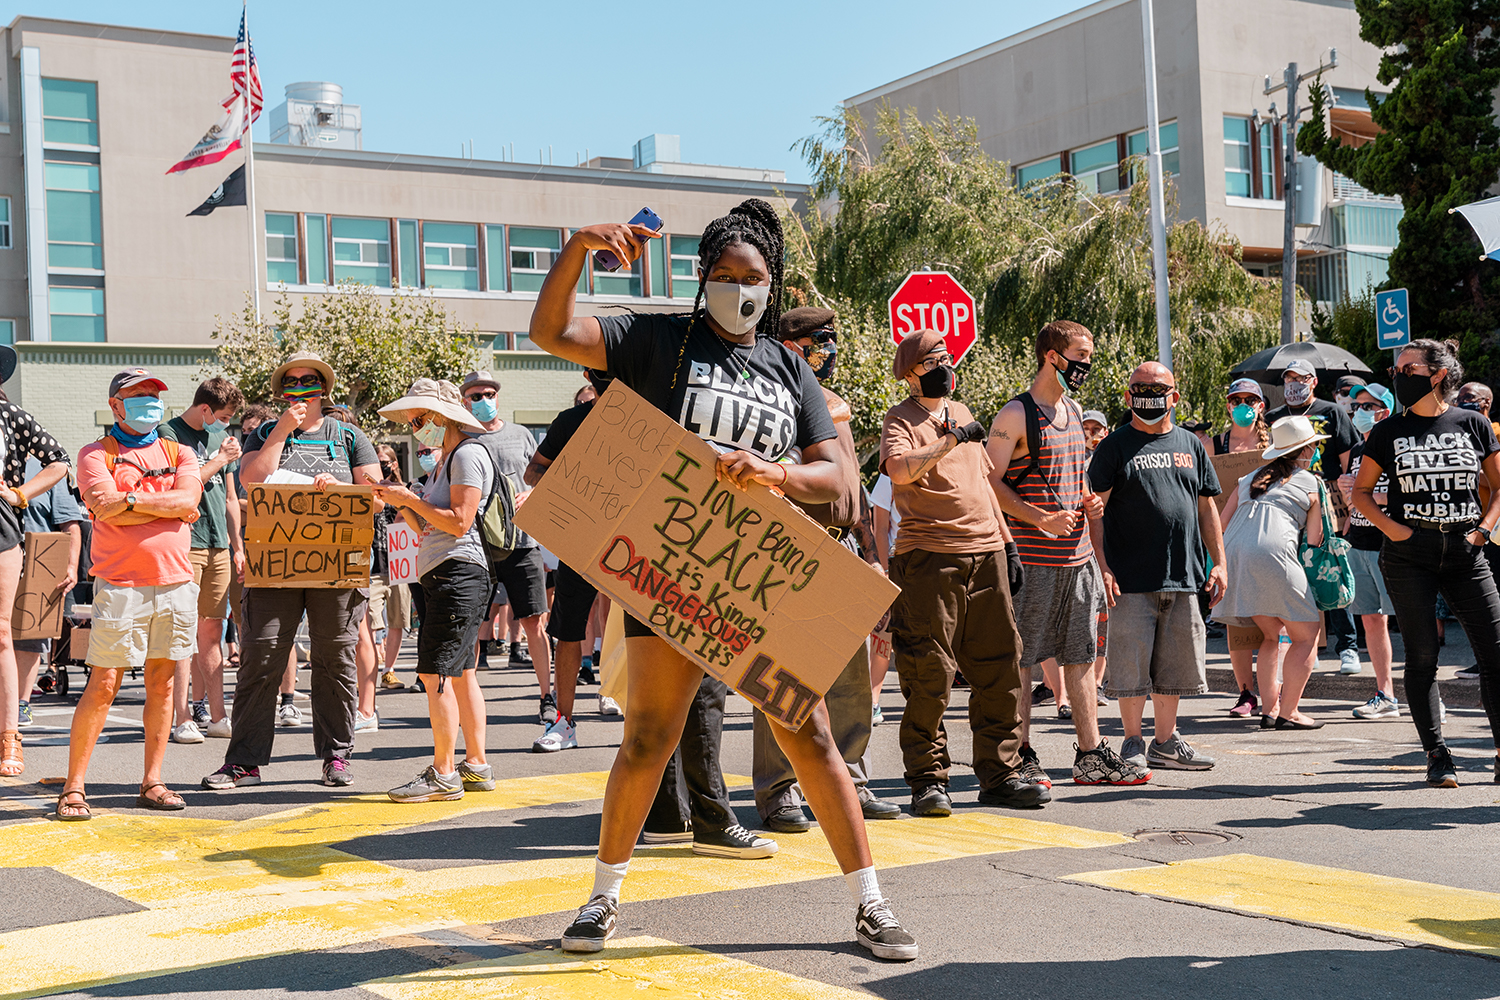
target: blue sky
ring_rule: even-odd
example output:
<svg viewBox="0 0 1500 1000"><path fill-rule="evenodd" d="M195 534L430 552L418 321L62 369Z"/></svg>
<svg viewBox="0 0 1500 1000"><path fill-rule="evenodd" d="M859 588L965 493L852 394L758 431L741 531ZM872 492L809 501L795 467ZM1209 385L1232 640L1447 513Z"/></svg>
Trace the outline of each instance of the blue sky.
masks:
<svg viewBox="0 0 1500 1000"><path fill-rule="evenodd" d="M250 22L270 108L281 102L285 83L324 79L343 85L346 100L363 107L365 149L453 156L471 138L476 158L496 158L513 142L516 159L536 162L539 148L552 147L553 162L571 164L584 152L627 157L636 139L653 132L681 134L683 160L782 169L796 182L808 176L791 145L817 128L813 119L847 97L1086 5L1083 0L1023 4L1012 0L953 0L940 4L868 0L859 4L770 1L754 5L566 2L478 3L443 0L421 4L375 0L355 4L282 0L251 0ZM20 14L233 36L241 10L239 0L47 0L28 4L0 3L3 24ZM213 120L216 104L205 99L203 127ZM257 124L257 139L267 140L268 113Z"/></svg>

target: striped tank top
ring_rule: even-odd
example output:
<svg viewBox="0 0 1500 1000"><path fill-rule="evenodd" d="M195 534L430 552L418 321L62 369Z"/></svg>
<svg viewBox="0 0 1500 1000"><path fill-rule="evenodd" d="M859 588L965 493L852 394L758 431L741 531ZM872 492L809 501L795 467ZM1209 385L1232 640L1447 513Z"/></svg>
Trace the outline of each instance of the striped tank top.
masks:
<svg viewBox="0 0 1500 1000"><path fill-rule="evenodd" d="M1086 455L1081 410L1072 400L1065 397L1061 405L1066 407L1068 423L1065 428L1053 428L1044 411L1039 413L1041 440L1039 467L1014 486L1023 500L1047 512L1063 509L1081 511L1086 479ZM1073 531L1068 536L1054 537L1028 523L1010 517L1008 521L1023 564L1036 566L1071 567L1082 565L1094 557L1086 518L1080 517ZM1028 456L1012 457L1004 476L1013 482L1031 462Z"/></svg>

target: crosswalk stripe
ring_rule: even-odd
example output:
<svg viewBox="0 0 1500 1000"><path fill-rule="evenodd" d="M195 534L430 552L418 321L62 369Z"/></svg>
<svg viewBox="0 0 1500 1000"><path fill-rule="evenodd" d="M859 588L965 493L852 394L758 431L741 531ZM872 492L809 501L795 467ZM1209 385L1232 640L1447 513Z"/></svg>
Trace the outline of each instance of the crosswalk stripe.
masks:
<svg viewBox="0 0 1500 1000"><path fill-rule="evenodd" d="M359 984L361 988L390 1000L460 1000L472 997L524 997L530 1000L637 1000L644 995L654 1000L700 1000L705 997L774 997L789 1000L869 1000L869 994L811 980L648 936L613 940L605 953L595 956L575 956L553 951L536 951L501 958L438 968Z"/></svg>
<svg viewBox="0 0 1500 1000"><path fill-rule="evenodd" d="M1388 938L1500 956L1500 894L1479 891L1244 854L1234 854L1141 868L1067 875L1066 880L1302 922Z"/></svg>
<svg viewBox="0 0 1500 1000"><path fill-rule="evenodd" d="M58 948L55 926L0 933L0 993L24 996L130 980L275 954L332 948L440 928L494 922L572 909L593 884L593 854L420 871L365 860L331 845L471 814L600 798L607 774L598 772L508 780L457 801L404 806L367 795L240 821L130 814L98 815L90 824L23 823L7 827L3 867L46 866L149 908L68 923L69 948ZM1044 847L1086 848L1127 842L1116 834L976 811L940 820L889 821L868 824L876 864L884 868ZM693 857L686 846L639 850L624 888L624 901L660 899L806 881L840 874L825 840L817 830L780 839L781 851L770 860L742 861Z"/></svg>

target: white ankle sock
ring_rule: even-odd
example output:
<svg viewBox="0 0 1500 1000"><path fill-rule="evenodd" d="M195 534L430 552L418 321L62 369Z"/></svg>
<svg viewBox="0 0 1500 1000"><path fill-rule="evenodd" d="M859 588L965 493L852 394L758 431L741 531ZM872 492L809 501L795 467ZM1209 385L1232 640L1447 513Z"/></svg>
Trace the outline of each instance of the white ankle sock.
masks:
<svg viewBox="0 0 1500 1000"><path fill-rule="evenodd" d="M852 898L857 906L869 903L877 902L883 898L878 884L878 880L875 867L871 866L847 873L844 876Z"/></svg>
<svg viewBox="0 0 1500 1000"><path fill-rule="evenodd" d="M627 871L629 860L616 864L608 864L596 857L594 885L589 898L604 894L618 903L620 889ZM873 879L873 869L869 869L871 875Z"/></svg>

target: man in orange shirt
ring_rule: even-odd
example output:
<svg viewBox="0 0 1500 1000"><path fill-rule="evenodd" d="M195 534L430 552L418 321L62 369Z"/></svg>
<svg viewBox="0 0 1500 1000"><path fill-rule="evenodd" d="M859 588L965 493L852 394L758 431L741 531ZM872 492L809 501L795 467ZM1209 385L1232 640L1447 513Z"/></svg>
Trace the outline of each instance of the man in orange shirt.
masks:
<svg viewBox="0 0 1500 1000"><path fill-rule="evenodd" d="M91 816L84 793L84 775L125 670L144 669L146 697L143 719L145 734L145 772L137 805L152 810L181 810L185 801L161 781L161 768L172 719L172 694L176 661L192 656L197 614L197 590L190 561L191 523L197 519L202 487L196 454L160 438L158 428L165 411L159 395L168 387L141 367L120 372L111 380L109 406L115 421L101 441L85 446L78 458L78 487L94 521L91 546L95 593L87 661L92 674L72 719L69 772L55 812L61 821L89 820Z"/></svg>

